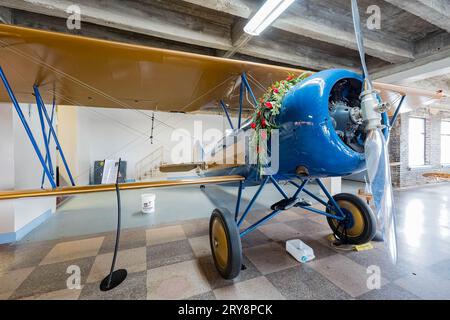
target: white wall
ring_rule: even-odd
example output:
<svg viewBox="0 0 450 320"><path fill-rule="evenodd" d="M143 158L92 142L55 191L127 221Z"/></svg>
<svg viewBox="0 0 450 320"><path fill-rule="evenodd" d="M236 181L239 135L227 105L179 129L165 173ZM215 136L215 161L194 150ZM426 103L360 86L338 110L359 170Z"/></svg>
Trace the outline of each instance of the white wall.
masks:
<svg viewBox="0 0 450 320"><path fill-rule="evenodd" d="M151 121L152 112L120 109L75 107L59 106L57 114L57 126L61 144L78 186L89 183L89 174L96 160L123 158L128 164L127 177L131 179L135 178L135 164L163 145L165 152L164 161L171 162L171 151L178 141L172 141L171 135L175 129L183 129L194 136L194 122L200 122L202 126L201 130L202 134L209 129L216 129L223 132L228 127L228 123L222 115L179 114L155 112L154 143L150 143ZM8 103L0 105L0 180L0 190L36 189L41 187L42 167L27 135L12 105ZM0 201L0 240L23 233L37 226L49 212L55 212L56 198L41 198L39 199L24 199L12 201ZM45 155L45 149L36 105L21 104L21 108L34 134L41 152ZM57 156L54 141L50 146L54 168L57 163L64 175L62 160ZM50 187L47 180L44 187ZM48 113L51 114L51 108L47 107Z"/></svg>
<svg viewBox="0 0 450 320"><path fill-rule="evenodd" d="M151 130L151 111L139 111L126 109L96 108L78 107L74 116L72 107L60 106L58 110L58 128L60 132L72 128L72 121L75 116L78 122L76 129L76 148L73 141L68 143L72 149L77 149L77 164L72 163L71 167L77 168L77 185L89 184L89 174L96 160L113 159L121 158L127 162L127 179L135 179L135 164L161 146L164 146L164 161L171 162L171 149L179 142L171 140L171 135L174 129L185 129L194 136L194 121L201 121L203 131L213 128L223 131L228 128L228 123L222 115L183 114L155 112L154 139L152 145L149 138ZM72 113L72 120L66 114Z"/></svg>
<svg viewBox="0 0 450 320"><path fill-rule="evenodd" d="M0 171L1 175L0 184L0 190L8 190L31 189L40 188L41 181L42 167L36 155L31 143L15 110L11 104L0 104L0 136L1 140L0 151L2 156L0 158ZM3 234L13 234L24 227L31 228L29 224L46 213L55 211L56 202L55 198L43 198L41 199L28 199L0 202L0 236ZM22 104L21 108L41 150L45 156L44 144L36 105ZM52 143L51 150L53 159L55 159L55 147ZM48 181L44 186L49 187ZM48 112L51 112L48 107Z"/></svg>
<svg viewBox="0 0 450 320"><path fill-rule="evenodd" d="M73 176L78 176L78 149L77 138L78 130L77 132L78 121L77 117L78 111L78 107L68 106L58 106L57 109L56 125L58 138L63 150L66 160L70 166L70 170ZM58 157L58 165L60 170L60 174L62 178L60 182L63 185L70 182L70 180L66 170L60 157ZM63 128L61 131L59 123L62 123Z"/></svg>
<svg viewBox="0 0 450 320"><path fill-rule="evenodd" d="M13 132L12 109L10 105L0 104L0 180L0 190L9 190L14 189L14 159L13 136ZM0 233L8 233L14 230L14 201L0 201Z"/></svg>
<svg viewBox="0 0 450 320"><path fill-rule="evenodd" d="M40 188L43 169L39 160L20 120L15 110L13 113L14 139L14 153L15 189L31 189ZM37 217L49 210L55 212L56 200L53 196L49 198L29 199L15 200L15 230L18 230ZM45 147L40 124L38 110L36 104L21 104L21 108L34 135L40 149L45 158ZM55 152L56 148L53 139L50 148L53 162L55 162ZM52 188L47 178L44 187L47 188ZM47 111L51 116L51 108L47 107ZM55 163L53 163L54 168L55 170Z"/></svg>

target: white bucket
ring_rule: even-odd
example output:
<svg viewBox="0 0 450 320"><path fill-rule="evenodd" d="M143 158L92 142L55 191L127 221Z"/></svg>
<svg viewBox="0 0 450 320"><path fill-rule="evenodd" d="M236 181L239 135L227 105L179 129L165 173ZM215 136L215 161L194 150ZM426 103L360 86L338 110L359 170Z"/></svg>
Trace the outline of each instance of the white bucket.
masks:
<svg viewBox="0 0 450 320"><path fill-rule="evenodd" d="M141 195L142 205L142 212L145 214L147 214L155 212L155 201L156 195L154 194L143 194Z"/></svg>

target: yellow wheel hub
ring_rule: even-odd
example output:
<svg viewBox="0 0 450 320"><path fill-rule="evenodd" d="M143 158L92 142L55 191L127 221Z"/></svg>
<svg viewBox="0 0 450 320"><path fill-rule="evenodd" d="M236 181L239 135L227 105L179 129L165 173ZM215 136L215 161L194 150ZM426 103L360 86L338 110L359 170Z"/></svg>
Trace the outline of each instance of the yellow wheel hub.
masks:
<svg viewBox="0 0 450 320"><path fill-rule="evenodd" d="M349 213L352 215L353 223L351 228L346 230L347 236L351 238L355 238L361 235L364 231L365 225L362 212L353 203L339 199L338 204L345 213ZM339 221L333 219L333 223L337 229L339 225ZM335 211L332 213L336 215Z"/></svg>
<svg viewBox="0 0 450 320"><path fill-rule="evenodd" d="M212 239L212 246L213 254L219 267L222 269L226 269L228 262L229 257L228 256L228 241L223 223L219 218L215 218L213 222L212 227L212 231L211 235Z"/></svg>

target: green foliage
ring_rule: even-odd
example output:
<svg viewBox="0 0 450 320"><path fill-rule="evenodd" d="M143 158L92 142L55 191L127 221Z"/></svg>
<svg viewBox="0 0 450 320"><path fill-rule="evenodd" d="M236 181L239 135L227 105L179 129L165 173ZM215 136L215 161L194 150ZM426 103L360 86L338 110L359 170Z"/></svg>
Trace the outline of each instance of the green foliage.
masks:
<svg viewBox="0 0 450 320"><path fill-rule="evenodd" d="M267 143L271 136L271 131L278 128L276 121L276 117L280 114L283 100L287 93L296 85L313 74L307 71L296 77L292 73L284 80L274 83L267 91L260 100L258 105L252 117L252 128L254 132L252 139L253 150L257 153L257 163L259 172L262 173L262 167L267 164Z"/></svg>

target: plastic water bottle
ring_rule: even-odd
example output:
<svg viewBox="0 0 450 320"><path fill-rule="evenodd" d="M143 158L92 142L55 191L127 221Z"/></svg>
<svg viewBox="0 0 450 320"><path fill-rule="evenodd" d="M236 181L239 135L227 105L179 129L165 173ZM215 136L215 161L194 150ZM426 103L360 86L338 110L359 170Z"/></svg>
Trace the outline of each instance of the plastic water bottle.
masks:
<svg viewBox="0 0 450 320"><path fill-rule="evenodd" d="M300 240L299 239L295 239L286 242L286 250L298 261L302 263L306 263L315 259L315 257L313 249Z"/></svg>

